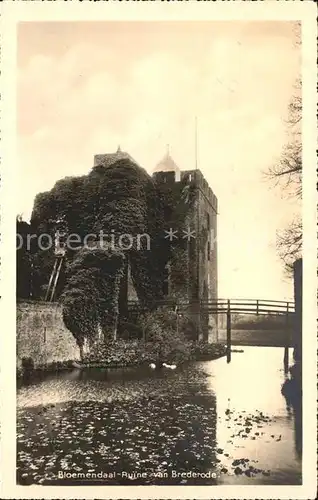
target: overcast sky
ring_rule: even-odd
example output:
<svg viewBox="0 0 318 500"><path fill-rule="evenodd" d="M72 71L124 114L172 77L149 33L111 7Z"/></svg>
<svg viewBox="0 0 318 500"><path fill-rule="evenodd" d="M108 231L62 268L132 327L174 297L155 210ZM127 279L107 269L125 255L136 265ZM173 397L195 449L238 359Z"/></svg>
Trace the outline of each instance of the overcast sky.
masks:
<svg viewBox="0 0 318 500"><path fill-rule="evenodd" d="M219 275L219 296L282 299L292 297L292 284L284 281L283 270L275 249L276 231L287 223L298 209L295 203L283 197L281 191L264 180L262 172L277 160L284 144L288 140L285 121L294 83L300 71L300 56L294 44L293 24L285 22L260 22L246 23L231 22L134 22L21 23L19 27L18 50L18 135L20 180L17 212L29 218L35 195L52 187L55 181L65 176L86 174L93 165L93 154L116 151L118 144L150 173L165 153L168 142L172 156L181 169L190 169L195 167L194 116L198 116L198 165L219 200L218 239Z"/></svg>

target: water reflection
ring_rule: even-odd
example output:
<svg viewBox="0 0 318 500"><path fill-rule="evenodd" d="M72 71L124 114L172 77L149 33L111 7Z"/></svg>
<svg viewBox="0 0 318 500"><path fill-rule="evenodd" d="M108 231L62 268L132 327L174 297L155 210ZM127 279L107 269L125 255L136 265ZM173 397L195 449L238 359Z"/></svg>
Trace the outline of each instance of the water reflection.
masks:
<svg viewBox="0 0 318 500"><path fill-rule="evenodd" d="M294 424L294 429L295 447L296 455L300 461L302 457L302 396L301 377L291 376L292 377L287 376L282 386L281 393L285 397L286 403L286 409L288 416L288 420L293 420Z"/></svg>
<svg viewBox="0 0 318 500"><path fill-rule="evenodd" d="M218 446L225 449L229 457L223 461L225 468L230 468L230 474L220 476L219 483L224 484L301 484L301 464L294 450L294 414L289 420L286 408L286 403L281 391L281 386L285 380L283 363L284 349L280 348L260 347L244 347L244 353L233 354L231 365L226 365L222 360L206 365L206 369L209 374L209 382L211 389L217 394L218 415L217 436ZM255 475L252 479L245 475L245 469L233 475L233 461L247 459L255 467L263 471L259 474Z"/></svg>
<svg viewBox="0 0 318 500"><path fill-rule="evenodd" d="M295 402L293 389L284 379L283 348L244 348L244 353L232 353L232 362L228 365L225 357L216 361L196 363L174 371L153 371L147 368L115 370L76 370L57 375L50 375L41 380L30 381L18 390L18 482L25 484L35 483L54 484L78 484L78 479L58 478L58 473L68 470L110 474L115 473L114 477L87 479L88 484L191 484L301 484L301 412ZM144 478L121 477L121 472L146 473ZM175 477L173 471L201 474L201 477ZM296 453L292 447L295 438Z"/></svg>

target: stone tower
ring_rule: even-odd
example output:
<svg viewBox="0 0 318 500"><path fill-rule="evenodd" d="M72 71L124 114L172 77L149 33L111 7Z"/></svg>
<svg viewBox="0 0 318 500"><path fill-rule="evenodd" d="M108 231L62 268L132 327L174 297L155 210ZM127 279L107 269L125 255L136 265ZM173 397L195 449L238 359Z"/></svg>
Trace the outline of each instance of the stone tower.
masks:
<svg viewBox="0 0 318 500"><path fill-rule="evenodd" d="M171 192L176 206L171 209L178 209L179 200L185 200L190 192L192 203L184 203L187 209L183 226L174 228L178 230L178 242L182 241L181 245L171 241L170 258L166 266L166 276L162 283L164 296L168 299L176 299L177 302L189 304L189 314L197 326L198 335L206 340L215 341L217 337L217 316L206 315L199 306L200 301L217 300L217 285L218 281L217 272L217 199L200 170L196 169L186 171L182 171L167 151L162 160L158 163L153 171L152 178L163 196L171 197ZM119 149L114 153L95 155L94 160L94 166L110 167L119 160L126 159L131 160L138 165L129 154ZM139 301L133 284L130 269L128 265L123 291L124 301ZM190 229L189 238L183 233L186 228ZM169 231L169 223L167 219L165 229Z"/></svg>
<svg viewBox="0 0 318 500"><path fill-rule="evenodd" d="M183 231L178 237L184 236L189 241L183 249L177 248L173 251L171 260L167 266L167 275L166 296L194 304L190 308L192 316L195 320L199 328L200 336L208 340L215 341L217 337L217 316L213 317L203 313L197 302L217 299L217 213L218 209L217 198L205 179L201 171L197 169L182 171L176 164L168 152L153 170L153 177L155 182L168 190L173 186L173 191L182 195L186 189L190 189L194 198L193 202L189 207L189 211L186 217L186 224L193 233L193 238L189 232L189 239ZM187 271L183 273L183 280L180 280L180 266Z"/></svg>

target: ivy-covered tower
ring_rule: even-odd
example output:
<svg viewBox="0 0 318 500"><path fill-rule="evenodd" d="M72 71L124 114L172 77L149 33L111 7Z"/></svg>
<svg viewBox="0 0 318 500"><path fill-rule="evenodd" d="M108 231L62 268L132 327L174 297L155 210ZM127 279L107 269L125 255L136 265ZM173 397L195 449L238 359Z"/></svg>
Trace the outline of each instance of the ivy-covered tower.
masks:
<svg viewBox="0 0 318 500"><path fill-rule="evenodd" d="M199 327L200 336L206 339L216 340L217 334L217 317L208 316L198 306L198 302L217 299L217 285L218 281L217 272L217 198L205 179L201 171L197 169L181 171L168 152L153 170L153 177L156 183L166 195L174 200L166 219L167 231L172 230L170 234L166 233L167 239L171 240L170 260L167 264L165 295L170 298L174 298L192 303L191 314L195 319ZM173 227L168 226L170 221Z"/></svg>
<svg viewBox="0 0 318 500"><path fill-rule="evenodd" d="M160 225L159 246L151 247L151 252L146 252L152 262L160 261L165 263L165 267L160 284L162 289L158 295L168 299L176 299L176 302L189 304L188 312L197 326L198 335L207 340L216 340L217 332L217 318L205 314L203 308L199 306L200 302L217 299L217 199L200 170L196 169L192 170L182 171L168 152L153 170L152 179L155 189L154 193L157 199L153 203L161 205L161 212L163 219L163 226ZM121 160L130 160L137 164L127 153L118 148L117 152L112 154L95 155L94 162L95 166L109 167ZM136 290L137 282L132 278L130 266L128 266L123 291L127 301L138 301L138 294Z"/></svg>

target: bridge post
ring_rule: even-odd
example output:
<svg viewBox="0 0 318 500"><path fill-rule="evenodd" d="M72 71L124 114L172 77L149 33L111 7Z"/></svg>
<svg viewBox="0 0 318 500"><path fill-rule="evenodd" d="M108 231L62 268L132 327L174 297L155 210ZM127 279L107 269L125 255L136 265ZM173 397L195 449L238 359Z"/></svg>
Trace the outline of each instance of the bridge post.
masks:
<svg viewBox="0 0 318 500"><path fill-rule="evenodd" d="M284 373L286 374L288 373L289 365L289 345L290 341L289 322L289 302L287 302L286 307L286 334L285 338L284 357Z"/></svg>
<svg viewBox="0 0 318 500"><path fill-rule="evenodd" d="M288 346L289 348L290 340L289 321L289 302L287 302L286 311L286 346Z"/></svg>
<svg viewBox="0 0 318 500"><path fill-rule="evenodd" d="M286 325L288 328L289 324L289 302L287 302L286 307Z"/></svg>
<svg viewBox="0 0 318 500"><path fill-rule="evenodd" d="M226 312L227 318L227 362L228 364L231 360L231 316L230 305L230 301L228 298L227 309L227 314Z"/></svg>
<svg viewBox="0 0 318 500"><path fill-rule="evenodd" d="M258 317L259 313L259 301L257 298L256 305L256 314Z"/></svg>

